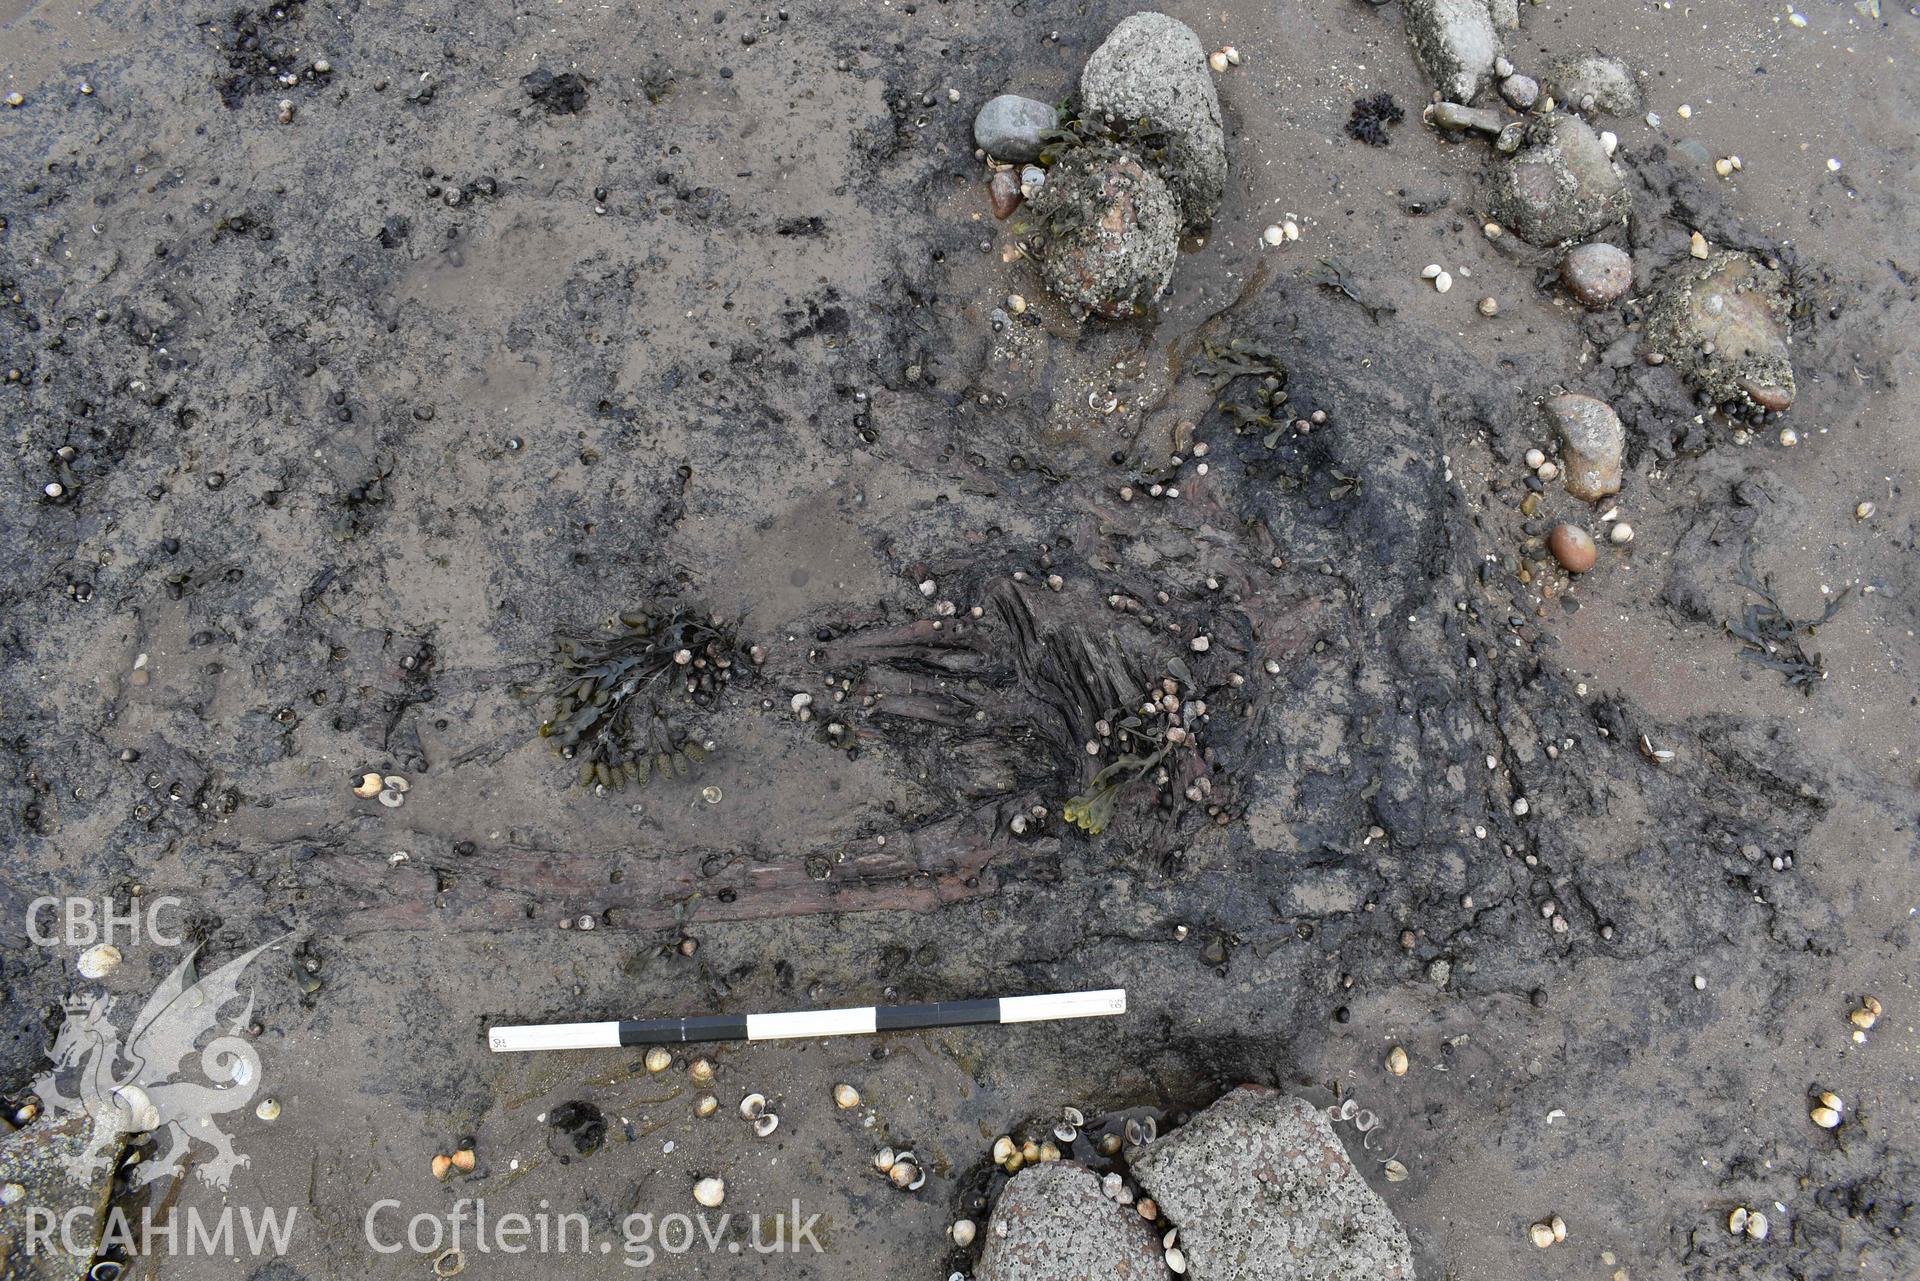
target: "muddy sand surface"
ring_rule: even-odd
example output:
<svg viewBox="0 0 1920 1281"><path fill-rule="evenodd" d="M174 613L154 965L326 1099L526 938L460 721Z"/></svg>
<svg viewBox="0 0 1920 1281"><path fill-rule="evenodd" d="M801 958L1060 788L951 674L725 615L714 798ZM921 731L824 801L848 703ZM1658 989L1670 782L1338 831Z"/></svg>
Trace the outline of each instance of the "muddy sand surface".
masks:
<svg viewBox="0 0 1920 1281"><path fill-rule="evenodd" d="M1348 1147L1411 1235L1420 1277L1910 1278L1920 1273L1916 617L1919 21L1898 4L1528 5L1507 49L1522 69L1599 46L1641 71L1646 113L1609 120L1633 199L1634 296L1589 314L1553 283L1556 253L1485 235L1487 146L1433 131L1397 4L1170 4L1167 10L1244 60L1217 77L1231 166L1224 203L1151 316L1086 322L1044 293L1012 220L993 218L970 124L994 93L1061 101L1127 4L790 4L783 10L599 4L1 4L0 215L0 399L9 439L0 602L6 1098L25 1100L75 993L112 993L122 1027L183 953L142 940L98 983L26 928L37 895L177 897L206 969L269 943L250 971L260 1091L218 1119L244 1163L217 1189L198 1141L177 1177L117 1193L123 1205L298 1207L285 1257L144 1257L132 1277L423 1277L437 1252L368 1242L474 1196L493 1214L582 1211L596 1234L586 1254L465 1257L471 1276L631 1275L624 1217L691 1211L694 1178L724 1174L729 1211L817 1213L821 1254L661 1253L647 1269L671 1276L943 1277L972 1267L944 1230L997 1189L991 1140L1061 1110L1179 1117L1246 1080L1378 1114ZM855 1005L1125 986L1125 1019L714 1048L719 1114L698 1118L685 1060L652 1075L636 1050L491 1056L489 1023ZM1694 234L1778 262L1793 294L1794 446L1699 410L1674 367L1647 364L1636 303ZM556 635L606 641L620 613L722 621L698 697L662 696L661 747L712 746L689 775L595 796L551 750ZM1609 400L1629 429L1620 514L1636 531L1581 578L1528 572L1546 521L1597 516L1553 485L1522 513L1541 397L1566 389ZM1093 835L1062 820L1104 763L1081 750L1111 690L1180 664L1180 697L1206 702L1205 750L1171 750ZM1825 673L1797 686L1734 635L1758 600L1761 584L1795 620L1840 605L1803 647ZM1313 429L1243 432L1220 406L1255 394L1221 357L1238 340ZM1345 135L1352 100L1389 91L1408 112L1380 148ZM915 1149L930 1178L909 1194L871 1169L878 1145ZM367 770L408 780L393 809L351 790ZM600 1113L606 1136L591 1154L550 1122ZM753 1090L782 1118L763 1139L733 1114ZM466 1138L477 1168L440 1183L428 1163ZM1770 1214L1764 1242L1726 1232L1737 1205ZM1568 1241L1537 1251L1526 1225L1558 1213ZM1808 1120L1818 1090L1846 1101L1838 1129ZM1846 1017L1870 994L1885 1013L1859 1038Z"/></svg>

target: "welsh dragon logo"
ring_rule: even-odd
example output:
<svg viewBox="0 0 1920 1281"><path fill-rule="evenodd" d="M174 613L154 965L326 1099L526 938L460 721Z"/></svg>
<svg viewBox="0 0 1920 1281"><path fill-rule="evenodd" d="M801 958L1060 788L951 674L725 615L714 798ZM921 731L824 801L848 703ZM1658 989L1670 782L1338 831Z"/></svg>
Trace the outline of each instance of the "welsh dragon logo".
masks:
<svg viewBox="0 0 1920 1281"><path fill-rule="evenodd" d="M68 999L65 1019L52 1050L53 1067L35 1082L34 1089L52 1117L88 1115L93 1121L88 1146L69 1160L70 1172L84 1182L115 1159L123 1134L166 1130L166 1150L132 1170L131 1183L135 1188L178 1173L195 1139L213 1148L213 1157L197 1168L202 1181L225 1190L235 1170L249 1163L215 1122L218 1115L248 1106L260 1086L261 1061L245 1031L254 1004L250 991L242 1013L223 1029L218 1025L220 1009L239 998L241 974L268 943L249 951L204 977L191 978L197 953L190 953L147 1000L123 1045L109 1017L115 999L109 996ZM177 1079L197 1050L201 1071L212 1084ZM203 1048L198 1044L209 1032L217 1033Z"/></svg>

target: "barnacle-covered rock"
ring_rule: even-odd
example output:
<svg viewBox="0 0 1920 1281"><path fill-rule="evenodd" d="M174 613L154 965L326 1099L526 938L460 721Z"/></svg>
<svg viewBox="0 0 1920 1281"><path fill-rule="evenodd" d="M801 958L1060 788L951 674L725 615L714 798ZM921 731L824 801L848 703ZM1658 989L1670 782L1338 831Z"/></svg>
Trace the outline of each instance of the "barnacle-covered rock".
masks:
<svg viewBox="0 0 1920 1281"><path fill-rule="evenodd" d="M1179 1241L1196 1276L1220 1281L1412 1281L1415 1276L1409 1239L1387 1205L1360 1176L1325 1117L1311 1103L1259 1086L1242 1086L1196 1115L1188 1124L1152 1142L1128 1147L1134 1176L1180 1230Z"/></svg>
<svg viewBox="0 0 1920 1281"><path fill-rule="evenodd" d="M1632 70L1620 59L1597 53L1560 58L1551 64L1542 78L1546 89L1564 106L1576 110L1622 116L1637 113L1643 100Z"/></svg>
<svg viewBox="0 0 1920 1281"><path fill-rule="evenodd" d="M1159 1281L1167 1275L1155 1231L1133 1208L1121 1205L1103 1193L1100 1180L1091 1170L1070 1161L1034 1165L1019 1171L1001 1193L985 1235L986 1242L975 1275L979 1281L1086 1281L1091 1278L1115 1281Z"/></svg>
<svg viewBox="0 0 1920 1281"><path fill-rule="evenodd" d="M1028 206L1042 220L1041 277L1057 295L1108 319L1126 318L1155 302L1170 279L1178 254L1179 214L1166 184L1131 154L1109 143L1073 148L1054 164L1045 184Z"/></svg>
<svg viewBox="0 0 1920 1281"><path fill-rule="evenodd" d="M1716 403L1783 413L1793 404L1797 390L1786 337L1791 301L1781 276L1743 253L1726 251L1715 254L1702 263L1688 257L1670 270L1657 289L1648 317L1647 340Z"/></svg>
<svg viewBox="0 0 1920 1281"><path fill-rule="evenodd" d="M1528 124L1520 150L1494 161L1490 184L1490 210L1494 219L1534 245L1546 245L1591 234L1625 216L1631 210L1631 195L1595 130L1575 116L1557 112Z"/></svg>

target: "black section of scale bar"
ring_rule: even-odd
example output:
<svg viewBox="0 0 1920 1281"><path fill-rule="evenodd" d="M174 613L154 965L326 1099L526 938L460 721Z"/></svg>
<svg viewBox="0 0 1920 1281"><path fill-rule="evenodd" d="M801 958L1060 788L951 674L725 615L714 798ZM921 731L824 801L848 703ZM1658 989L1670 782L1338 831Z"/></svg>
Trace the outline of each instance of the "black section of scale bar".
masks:
<svg viewBox="0 0 1920 1281"><path fill-rule="evenodd" d="M882 1007L876 1008L876 1031L887 1031L983 1024L997 1024L1000 1020L1000 1002L997 997L971 1000Z"/></svg>
<svg viewBox="0 0 1920 1281"><path fill-rule="evenodd" d="M747 1016L707 1015L672 1019L620 1020L619 1025L619 1042L621 1046L629 1046L747 1039Z"/></svg>

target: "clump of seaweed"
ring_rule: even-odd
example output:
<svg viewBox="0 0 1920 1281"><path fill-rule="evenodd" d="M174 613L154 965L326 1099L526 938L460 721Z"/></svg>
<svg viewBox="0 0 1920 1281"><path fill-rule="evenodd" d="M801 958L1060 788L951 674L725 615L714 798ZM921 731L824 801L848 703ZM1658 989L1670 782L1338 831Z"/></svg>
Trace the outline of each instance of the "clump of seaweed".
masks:
<svg viewBox="0 0 1920 1281"><path fill-rule="evenodd" d="M1100 833L1112 820L1124 795L1144 782L1166 809L1174 808L1180 795L1195 803L1206 802L1212 791L1197 727L1207 708L1187 663L1176 657L1167 662L1168 675L1144 693L1137 708L1118 709L1096 722L1094 743L1103 750L1122 753L1096 773L1082 792L1068 799L1063 809L1064 820L1092 835Z"/></svg>
<svg viewBox="0 0 1920 1281"><path fill-rule="evenodd" d="M1351 117L1344 128L1348 135L1371 146L1382 147L1389 145L1390 139L1385 127L1402 123L1405 113L1389 93L1382 92L1371 96L1354 100Z"/></svg>
<svg viewBox="0 0 1920 1281"><path fill-rule="evenodd" d="M1286 407L1288 403L1287 373L1272 349L1238 337L1225 344L1205 343L1202 358L1195 362L1194 374L1209 379L1216 395L1241 378L1257 379L1236 398L1220 397L1216 403L1222 415L1240 433L1263 431L1267 448L1272 448L1288 421Z"/></svg>
<svg viewBox="0 0 1920 1281"><path fill-rule="evenodd" d="M1132 119L1110 120L1100 116L1088 118L1063 102L1056 111L1060 122L1056 127L1041 134L1043 147L1039 162L1049 166L1067 152L1079 147L1107 144L1123 146L1150 164L1161 165L1166 162L1171 133L1145 116Z"/></svg>
<svg viewBox="0 0 1920 1281"><path fill-rule="evenodd" d="M1749 605L1741 621L1727 624L1728 632L1746 644L1740 655L1781 672L1788 687L1797 688L1810 697L1813 684L1826 678L1827 673L1820 654L1807 655L1800 639L1801 632L1810 636L1837 613L1851 589L1842 590L1814 620L1795 620L1783 609L1772 593L1771 577L1758 582L1744 576L1735 581L1760 598Z"/></svg>
<svg viewBox="0 0 1920 1281"><path fill-rule="evenodd" d="M577 784L600 792L645 786L656 772L663 778L685 778L708 757L708 749L671 724L665 701L676 692L699 706L709 702L719 687L731 680L736 649L735 636L719 623L682 607L664 615L644 611L624 613L609 621L611 635L557 639L553 716L539 730L564 758L578 762Z"/></svg>

